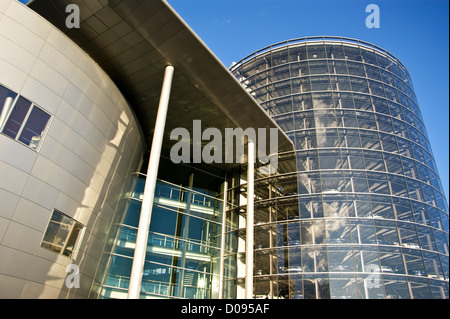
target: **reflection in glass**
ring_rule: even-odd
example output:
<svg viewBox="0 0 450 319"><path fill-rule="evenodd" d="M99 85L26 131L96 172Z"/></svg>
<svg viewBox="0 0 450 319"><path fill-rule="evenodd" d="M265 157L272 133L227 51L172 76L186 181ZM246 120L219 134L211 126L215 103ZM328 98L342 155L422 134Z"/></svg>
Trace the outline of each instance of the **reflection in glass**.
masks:
<svg viewBox="0 0 450 319"><path fill-rule="evenodd" d="M247 77L251 71L258 80L246 85L246 89L255 94L268 112L294 142L296 162L291 165L298 171L291 175L259 177L258 186L261 190L270 185L286 186L286 180L297 187L295 201L288 203L288 196L278 193L274 203L261 198L261 208L256 211L270 217L269 209L282 216L286 206L296 207L298 221L287 224L283 218L260 221L273 224L275 241L268 240L270 233L260 234L264 244L269 243L265 256L260 252L260 263L266 265L275 264L279 274L261 275L254 280L260 294L275 298L302 298L306 299L327 298L448 298L448 207L409 74L401 62L388 52L373 45L357 40L332 37L313 37L297 39L263 49L233 66L231 70L237 78ZM296 267L295 276L286 270ZM285 200L283 208L276 205ZM291 87L284 85L290 79Z"/></svg>
<svg viewBox="0 0 450 319"><path fill-rule="evenodd" d="M31 102L20 96L18 100L15 104L11 112L8 119L5 124L3 128L3 133L4 133L14 139L16 138L19 131L31 106Z"/></svg>
<svg viewBox="0 0 450 319"><path fill-rule="evenodd" d="M17 94L7 89L0 85L0 131L10 137L19 141L32 149L37 149L43 137L44 132L50 119L50 115L39 108L20 95L17 99Z"/></svg>
<svg viewBox="0 0 450 319"><path fill-rule="evenodd" d="M1 130L10 112L15 99L17 95L16 93L0 85L0 130Z"/></svg>
<svg viewBox="0 0 450 319"><path fill-rule="evenodd" d="M46 248L68 257L73 259L76 257L77 245L81 239L84 226L79 223L72 218L56 210L53 210L50 220L41 243L41 247Z"/></svg>
<svg viewBox="0 0 450 319"><path fill-rule="evenodd" d="M155 192L155 198L147 245L147 252L141 288L141 296L145 297L172 298L194 298L198 299L213 298L217 295L217 288L213 289L212 283L217 282L221 227L222 204L220 200L208 194L208 191L203 192L164 182L158 180ZM124 216L116 245L110 255L111 261L106 279L103 284L102 297L107 298L125 298L128 287L140 213L143 188L145 181L145 176L138 174L132 175L128 184L130 188L125 193L128 198L123 199ZM227 257L225 261L225 275L227 280L236 276L233 258ZM228 234L226 242L229 247L235 242ZM225 294L232 298L234 292L227 290Z"/></svg>

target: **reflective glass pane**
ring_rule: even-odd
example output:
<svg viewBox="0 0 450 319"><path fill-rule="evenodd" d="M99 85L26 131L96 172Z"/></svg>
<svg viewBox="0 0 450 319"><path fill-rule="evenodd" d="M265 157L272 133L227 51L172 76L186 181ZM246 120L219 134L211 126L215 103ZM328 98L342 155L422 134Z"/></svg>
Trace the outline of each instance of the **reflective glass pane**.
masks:
<svg viewBox="0 0 450 319"><path fill-rule="evenodd" d="M380 130L384 132L394 134L395 132L392 123L391 118L388 116L377 114L376 117L377 122L379 130Z"/></svg>
<svg viewBox="0 0 450 319"><path fill-rule="evenodd" d="M444 273L442 269L442 267L439 256L438 254L432 252L428 252L424 251L423 254L425 268L428 278L439 279L443 280L444 278Z"/></svg>
<svg viewBox="0 0 450 319"><path fill-rule="evenodd" d="M372 130L377 130L377 125L376 123L374 114L370 112L363 112L357 111L356 114L358 122L358 127L360 128Z"/></svg>
<svg viewBox="0 0 450 319"><path fill-rule="evenodd" d="M330 294L332 299L357 299L358 297L356 282L356 277L352 276L340 274L330 274Z"/></svg>
<svg viewBox="0 0 450 319"><path fill-rule="evenodd" d="M366 193L369 191L367 178L365 172L354 171L345 174L346 177L350 178L353 186L354 192L361 193Z"/></svg>
<svg viewBox="0 0 450 319"><path fill-rule="evenodd" d="M329 172L321 174L322 191L324 195L329 196L327 195L338 194L344 191L344 183L343 176L342 172L336 171L334 172Z"/></svg>
<svg viewBox="0 0 450 319"><path fill-rule="evenodd" d="M335 88L336 90L343 91L351 91L350 81L348 77L349 76L337 76L335 77L331 77L332 81L334 81L331 85L331 87Z"/></svg>
<svg viewBox="0 0 450 319"><path fill-rule="evenodd" d="M315 281L310 279L306 279L303 281L304 289L304 298L307 299L316 299L316 294Z"/></svg>
<svg viewBox="0 0 450 319"><path fill-rule="evenodd" d="M374 221L358 219L360 220L351 220L352 228L352 236L353 242L364 244L366 244L375 245L377 242L373 222Z"/></svg>
<svg viewBox="0 0 450 319"><path fill-rule="evenodd" d="M365 93L370 93L369 90L367 80L363 78L350 77L350 83L352 90L352 91L356 92Z"/></svg>
<svg viewBox="0 0 450 319"><path fill-rule="evenodd" d="M406 197L409 195L408 194L405 177L393 175L388 174L388 178L391 189L391 194L397 196L402 197Z"/></svg>
<svg viewBox="0 0 450 319"><path fill-rule="evenodd" d="M399 241L398 237L397 228L395 222L391 221L386 221L378 219L374 220L376 234L377 238L377 241L379 245L399 245Z"/></svg>
<svg viewBox="0 0 450 319"><path fill-rule="evenodd" d="M339 141L337 131L336 129L325 129L321 128L323 129L316 129L316 139L317 147L336 147L339 145Z"/></svg>
<svg viewBox="0 0 450 319"><path fill-rule="evenodd" d="M401 253L399 248L389 247L385 247L379 246L379 252L381 265L381 269L382 273L394 274L405 274L405 269Z"/></svg>
<svg viewBox="0 0 450 319"><path fill-rule="evenodd" d="M73 227L67 240L63 253L65 256L72 257L75 252L75 249L80 235L83 228L83 226L77 223L73 226Z"/></svg>
<svg viewBox="0 0 450 319"><path fill-rule="evenodd" d="M339 150L320 150L319 152L320 166L321 169L339 169L348 168L348 160L346 156L345 155L342 159Z"/></svg>
<svg viewBox="0 0 450 319"><path fill-rule="evenodd" d="M401 157L403 167L405 175L413 179L418 179L419 177L418 171L417 169L416 162L410 159L403 157Z"/></svg>
<svg viewBox="0 0 450 319"><path fill-rule="evenodd" d="M50 221L43 239L41 246L55 251L59 253L61 252L64 245L71 226L69 221L66 220L66 222L61 221L61 222Z"/></svg>
<svg viewBox="0 0 450 319"><path fill-rule="evenodd" d="M407 124L401 121L394 118L393 117L392 121L394 129L394 133L398 136L404 138L408 138L407 125Z"/></svg>
<svg viewBox="0 0 450 319"><path fill-rule="evenodd" d="M17 95L16 93L0 85L0 126L1 128L10 110Z"/></svg>
<svg viewBox="0 0 450 319"><path fill-rule="evenodd" d="M413 153L411 144L408 140L401 138L397 138L397 140L399 151L400 154L405 156L408 157L413 158Z"/></svg>
<svg viewBox="0 0 450 319"><path fill-rule="evenodd" d="M131 270L133 259L122 256L118 256L114 255L111 260L111 264L112 266L105 281L105 285L121 288L128 288L129 283L129 279L131 272Z"/></svg>
<svg viewBox="0 0 450 319"><path fill-rule="evenodd" d="M361 52L360 54L360 49L356 47L356 48L354 47L344 46L345 58L349 60L358 61L362 61Z"/></svg>
<svg viewBox="0 0 450 319"><path fill-rule="evenodd" d="M380 133L380 137L382 144L383 150L386 152L394 153L398 153L399 151L398 145L397 144L397 140L395 136L390 134Z"/></svg>
<svg viewBox="0 0 450 319"><path fill-rule="evenodd" d="M319 61L309 61L309 65L310 75L321 74L329 74L328 65L325 60L321 60Z"/></svg>
<svg viewBox="0 0 450 319"><path fill-rule="evenodd" d="M294 123L293 118L291 114L287 115L283 115L274 117L274 119L281 128L286 132L290 131L294 129Z"/></svg>
<svg viewBox="0 0 450 319"><path fill-rule="evenodd" d="M347 219L341 218L343 219L332 220L328 220L325 222L326 226L327 237L326 240L328 244L348 244L352 242L351 225Z"/></svg>
<svg viewBox="0 0 450 319"><path fill-rule="evenodd" d="M411 249L403 249L402 251L404 256L407 270L407 274L417 276L421 276L425 277L427 276L421 252L419 250Z"/></svg>
<svg viewBox="0 0 450 319"><path fill-rule="evenodd" d="M347 61L348 74L351 75L362 77L365 77L365 72L363 64L355 62L349 61Z"/></svg>
<svg viewBox="0 0 450 319"><path fill-rule="evenodd" d="M368 64L364 64L365 70L366 68L366 73L368 77L368 78L373 79L379 81L381 81L381 77L379 69L376 67Z"/></svg>
<svg viewBox="0 0 450 319"><path fill-rule="evenodd" d="M309 75L309 71L308 62L306 61L303 62L295 63L294 64L290 64L291 75L292 77Z"/></svg>
<svg viewBox="0 0 450 319"><path fill-rule="evenodd" d="M338 247L328 246L328 254L329 272L355 272L355 266L354 268L355 263L353 257L353 251L349 247L337 246Z"/></svg>
<svg viewBox="0 0 450 319"><path fill-rule="evenodd" d="M54 210L44 235L44 237L40 246L62 254L70 258L74 257L76 246L81 234L83 226L71 218L56 210Z"/></svg>
<svg viewBox="0 0 450 319"><path fill-rule="evenodd" d="M360 130L361 146L362 148L378 150L381 150L380 139L377 132L373 131Z"/></svg>
<svg viewBox="0 0 450 319"><path fill-rule="evenodd" d="M401 160L400 156L392 154L384 153L383 155L384 157L387 169L388 172L391 173L403 175L403 169Z"/></svg>
<svg viewBox="0 0 450 319"><path fill-rule="evenodd" d="M37 107L33 107L33 109L30 114L26 122L18 139L20 141L26 145L30 146L32 149L36 149L38 146L48 122L51 116L45 112Z"/></svg>
<svg viewBox="0 0 450 319"><path fill-rule="evenodd" d="M405 199L393 198L393 203L397 218L399 220L414 222L414 215L413 217L410 201Z"/></svg>
<svg viewBox="0 0 450 319"><path fill-rule="evenodd" d="M364 62L370 64L377 66L378 64L376 54L373 52L365 50L361 50L362 55L363 59Z"/></svg>
<svg viewBox="0 0 450 319"><path fill-rule="evenodd" d="M385 174L379 174L371 172L367 172L367 180L369 188L370 193L382 194L386 194L386 195L390 194L390 192L388 182Z"/></svg>
<svg viewBox="0 0 450 319"><path fill-rule="evenodd" d="M437 247L435 241L433 232L431 228L419 225L417 225L417 228L419 236L420 245L422 249L430 250L433 251L437 251Z"/></svg>
<svg viewBox="0 0 450 319"><path fill-rule="evenodd" d="M141 291L148 293L167 296L173 294L175 290L179 288L176 281L174 283L172 279L176 280L177 276L175 276L179 273L177 268L173 268L169 265L163 265L157 264L150 262L146 262L144 266L144 270L142 278Z"/></svg>
<svg viewBox="0 0 450 319"><path fill-rule="evenodd" d="M169 235L175 235L176 233L177 220L181 218L182 214L166 209L154 205L152 213L152 222L150 226L150 231L153 232Z"/></svg>
<svg viewBox="0 0 450 319"><path fill-rule="evenodd" d="M31 102L20 96L19 98L14 106L13 110L12 110L8 119L3 129L3 133L15 139L31 106Z"/></svg>
<svg viewBox="0 0 450 319"><path fill-rule="evenodd" d="M328 110L319 110L315 111L315 115L314 113L316 123L316 127L321 127L334 128L338 126L338 122L337 121L335 112L332 110L326 109ZM328 108L328 105L323 106Z"/></svg>
<svg viewBox="0 0 450 319"><path fill-rule="evenodd" d="M322 278L317 280L317 283L318 299L330 299L330 285L328 277L324 278Z"/></svg>
<svg viewBox="0 0 450 319"><path fill-rule="evenodd" d="M383 156L384 155L380 152L365 150L363 152L365 164L365 168L366 170L379 171L385 171L385 164Z"/></svg>
<svg viewBox="0 0 450 319"><path fill-rule="evenodd" d="M325 50L325 46L323 45L308 45L307 47L308 59L321 59L326 58Z"/></svg>
<svg viewBox="0 0 450 319"><path fill-rule="evenodd" d="M326 44L325 48L326 52L327 58L332 59L344 59L344 53L342 45L338 44Z"/></svg>
<svg viewBox="0 0 450 319"><path fill-rule="evenodd" d="M386 97L390 100L394 102L399 102L399 99L397 95L397 90L392 87L388 85L384 85Z"/></svg>
<svg viewBox="0 0 450 319"><path fill-rule="evenodd" d="M403 247L408 248L420 249L417 233L416 227L414 224L398 222L398 226L401 239L401 242Z"/></svg>
<svg viewBox="0 0 450 319"><path fill-rule="evenodd" d="M343 122L343 126L349 128L356 128L358 127L358 123L356 118L356 114L355 111L349 110L344 110L342 113L343 118L344 118ZM351 134L351 132L356 132L353 130L347 130L344 132ZM354 147L360 147L359 138L359 136L357 136L358 138L358 146L352 146ZM349 143L349 147L353 147L351 146L353 144Z"/></svg>
<svg viewBox="0 0 450 319"><path fill-rule="evenodd" d="M380 219L393 219L395 218L393 209L390 198L386 196L373 196L372 194L371 198L372 208L372 214L373 218Z"/></svg>
<svg viewBox="0 0 450 319"><path fill-rule="evenodd" d="M411 297L409 291L407 284L406 278L402 276L384 275L383 276L382 275L383 279L384 286L386 293L386 299L408 299Z"/></svg>
<svg viewBox="0 0 450 319"><path fill-rule="evenodd" d="M433 298L438 299L449 299L448 287L447 283L441 281L435 280L429 280L430 287L432 294Z"/></svg>
<svg viewBox="0 0 450 319"><path fill-rule="evenodd" d="M358 292L359 298L366 299L384 299L385 295L381 275L374 264L371 264L368 268L367 272L363 273L357 274L357 282Z"/></svg>

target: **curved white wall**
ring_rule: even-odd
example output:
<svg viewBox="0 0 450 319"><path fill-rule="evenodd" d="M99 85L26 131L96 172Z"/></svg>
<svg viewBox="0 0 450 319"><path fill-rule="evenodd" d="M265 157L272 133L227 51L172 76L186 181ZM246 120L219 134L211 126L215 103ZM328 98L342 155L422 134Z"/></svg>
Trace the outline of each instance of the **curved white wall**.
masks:
<svg viewBox="0 0 450 319"><path fill-rule="evenodd" d="M84 298L89 296L121 190L127 176L138 167L143 151L143 138L136 120L128 105L115 85L100 67L74 43L44 19L16 0L0 0L0 84L14 91L38 105L52 116L48 131L37 152L0 133L0 298ZM57 209L87 226L79 254L75 261L39 246L53 209ZM80 267L80 288L67 288L65 284L66 266L73 263Z"/></svg>

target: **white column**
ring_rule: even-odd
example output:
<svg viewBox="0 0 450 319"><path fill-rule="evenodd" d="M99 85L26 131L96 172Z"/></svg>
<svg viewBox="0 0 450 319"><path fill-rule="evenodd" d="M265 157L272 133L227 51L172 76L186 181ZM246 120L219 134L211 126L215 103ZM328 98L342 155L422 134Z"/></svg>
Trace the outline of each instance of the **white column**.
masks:
<svg viewBox="0 0 450 319"><path fill-rule="evenodd" d="M246 299L253 299L253 264L254 242L254 180L255 146L254 142L249 140L248 145L248 153L247 188L247 202L246 235L246 268L245 291L245 295Z"/></svg>
<svg viewBox="0 0 450 319"><path fill-rule="evenodd" d="M158 170L163 139L169 100L174 70L173 66L166 66L156 121L153 137L145 185L142 205L136 241L128 294L128 299L139 299L144 265L146 252L149 229L151 218Z"/></svg>
<svg viewBox="0 0 450 319"><path fill-rule="evenodd" d="M223 198L223 207L222 218L221 241L220 259L219 282L219 290L218 299L223 299L223 292L224 270L224 264L225 246L226 242L225 238L226 228L226 215L227 203L228 183L225 179L224 183L223 192L224 193Z"/></svg>

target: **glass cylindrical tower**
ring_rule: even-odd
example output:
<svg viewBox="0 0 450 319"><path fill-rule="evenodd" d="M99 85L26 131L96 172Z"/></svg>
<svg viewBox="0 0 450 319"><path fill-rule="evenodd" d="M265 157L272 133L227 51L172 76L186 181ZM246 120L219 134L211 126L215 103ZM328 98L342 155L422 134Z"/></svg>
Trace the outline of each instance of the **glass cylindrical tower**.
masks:
<svg viewBox="0 0 450 319"><path fill-rule="evenodd" d="M448 298L449 258L448 208L410 76L401 62L390 53L372 44L357 40L337 37L309 37L278 43L256 52L232 66L231 71L294 142L297 170L292 176L291 183L298 185L298 207L292 207L293 215L281 214L255 225L255 295L279 298ZM271 234L270 250L257 240L266 238L267 228Z"/></svg>

